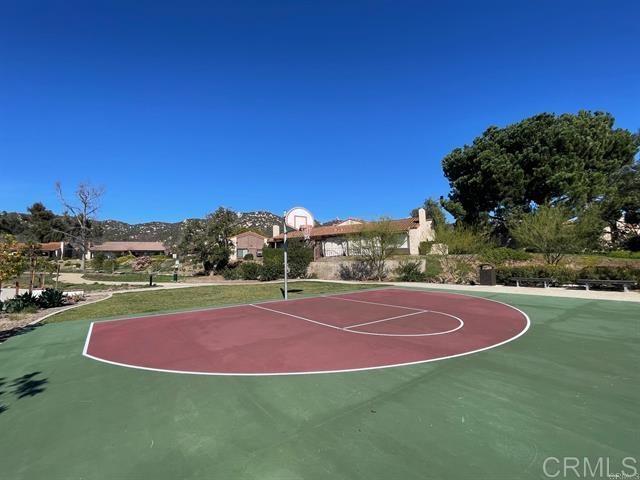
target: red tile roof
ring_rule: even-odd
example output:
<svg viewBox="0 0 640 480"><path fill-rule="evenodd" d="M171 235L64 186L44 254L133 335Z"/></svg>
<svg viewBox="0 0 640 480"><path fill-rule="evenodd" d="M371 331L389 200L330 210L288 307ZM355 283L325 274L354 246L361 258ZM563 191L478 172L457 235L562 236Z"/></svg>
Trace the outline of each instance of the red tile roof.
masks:
<svg viewBox="0 0 640 480"><path fill-rule="evenodd" d="M256 232L250 231L246 231L236 235L236 237L240 237L251 236L258 237L262 239L266 238L265 237L265 236Z"/></svg>
<svg viewBox="0 0 640 480"><path fill-rule="evenodd" d="M355 224L338 226L337 225L314 227L311 229L310 238L318 238L345 235L353 234L361 232L364 228L376 222L368 222L361 224ZM402 232L419 227L419 218L405 218L407 219L390 220L391 229ZM288 238L300 238L304 237L304 232L300 231L292 231L287 234ZM283 241L283 233L270 239L272 241Z"/></svg>
<svg viewBox="0 0 640 480"><path fill-rule="evenodd" d="M137 251L150 251L163 252L168 250L162 242L153 242L131 241L109 241L101 244L92 246L90 250L95 251L120 252Z"/></svg>

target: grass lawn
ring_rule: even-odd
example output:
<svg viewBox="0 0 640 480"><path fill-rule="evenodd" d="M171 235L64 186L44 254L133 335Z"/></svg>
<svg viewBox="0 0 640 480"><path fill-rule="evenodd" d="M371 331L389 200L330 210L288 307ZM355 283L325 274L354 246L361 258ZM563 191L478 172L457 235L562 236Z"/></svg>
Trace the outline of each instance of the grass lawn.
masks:
<svg viewBox="0 0 640 480"><path fill-rule="evenodd" d="M45 325L0 344L0 451L2 455L1 479L28 480L73 478L98 479L371 479L542 479L545 457L609 458L611 473L620 472L622 457L639 457L640 402L638 304L506 294L476 294L513 305L529 314L533 327L518 340L490 350L463 357L405 367L351 373L270 377L224 377L183 375L137 370L96 362L81 355L90 318L278 298L278 285L236 286L228 287L201 287L182 290L121 294L107 301L68 312L58 320L73 320ZM304 283L302 295L354 286Z"/></svg>
<svg viewBox="0 0 640 480"><path fill-rule="evenodd" d="M281 284L253 284L246 285L207 286L144 292L134 292L115 295L110 299L91 305L63 312L48 319L49 323L81 319L89 320L103 318L200 308L215 306L251 303L256 301L282 299ZM290 298L371 288L376 285L360 285L318 282L291 282L289 286Z"/></svg>
<svg viewBox="0 0 640 480"><path fill-rule="evenodd" d="M96 281L135 282L149 282L149 273L131 273L115 274L93 273L85 273L83 276L84 279ZM168 274L153 274L153 282L173 282L173 276Z"/></svg>

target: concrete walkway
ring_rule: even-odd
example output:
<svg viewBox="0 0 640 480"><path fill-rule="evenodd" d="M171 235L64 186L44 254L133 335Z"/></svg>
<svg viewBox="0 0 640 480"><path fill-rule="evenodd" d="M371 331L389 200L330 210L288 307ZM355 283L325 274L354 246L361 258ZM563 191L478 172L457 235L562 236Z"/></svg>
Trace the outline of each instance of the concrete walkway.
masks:
<svg viewBox="0 0 640 480"><path fill-rule="evenodd" d="M449 284L414 282L364 282L337 280L329 280L311 279L309 280L293 280L292 283L309 281L320 282L352 284L367 283L382 286L394 286L454 291L517 294L597 300L609 300L635 302L640 303L640 291L636 290L626 293L619 291L607 291L593 290L589 291L579 288L554 287L548 288L502 286L503 285L490 286ZM225 286L259 284L276 283L282 283L282 280L270 282L248 281L218 281L191 283L157 283L155 288L171 289L210 286ZM83 284L91 284L95 281L83 279L81 273L61 273L60 280L66 283ZM112 285L124 284L145 286L149 282L125 282L101 281L97 283ZM125 290L121 293L137 291L153 291L147 288Z"/></svg>

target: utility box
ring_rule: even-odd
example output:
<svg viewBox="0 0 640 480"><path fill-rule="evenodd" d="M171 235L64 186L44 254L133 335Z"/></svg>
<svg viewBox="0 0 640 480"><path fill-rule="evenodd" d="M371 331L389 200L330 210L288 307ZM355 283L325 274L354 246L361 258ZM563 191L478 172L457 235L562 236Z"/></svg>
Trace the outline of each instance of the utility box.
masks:
<svg viewBox="0 0 640 480"><path fill-rule="evenodd" d="M479 285L487 285L496 286L496 272L494 266L489 264L482 264L479 268Z"/></svg>

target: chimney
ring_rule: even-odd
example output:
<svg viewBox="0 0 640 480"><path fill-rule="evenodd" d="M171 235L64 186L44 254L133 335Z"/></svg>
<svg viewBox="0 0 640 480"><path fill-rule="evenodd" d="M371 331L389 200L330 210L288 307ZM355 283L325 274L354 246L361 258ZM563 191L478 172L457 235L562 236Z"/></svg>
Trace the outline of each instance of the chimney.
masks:
<svg viewBox="0 0 640 480"><path fill-rule="evenodd" d="M426 216L426 212L424 208L420 208L418 211L419 225L426 225L426 220L427 222Z"/></svg>
<svg viewBox="0 0 640 480"><path fill-rule="evenodd" d="M272 234L274 238L280 234L280 226L278 225L273 225L272 230Z"/></svg>

